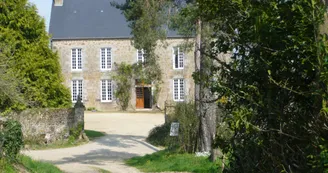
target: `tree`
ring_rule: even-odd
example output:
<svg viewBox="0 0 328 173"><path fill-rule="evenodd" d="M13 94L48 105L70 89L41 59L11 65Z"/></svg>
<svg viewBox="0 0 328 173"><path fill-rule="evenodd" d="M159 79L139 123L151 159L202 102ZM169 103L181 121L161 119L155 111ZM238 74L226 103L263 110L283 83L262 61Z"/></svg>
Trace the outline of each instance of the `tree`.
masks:
<svg viewBox="0 0 328 173"><path fill-rule="evenodd" d="M0 110L13 109L23 109L27 107L63 107L68 106L71 104L69 91L62 83L61 72L57 54L53 52L49 47L49 35L46 33L44 20L37 14L37 10L35 6L28 3L27 0L4 0L0 2L0 39L3 45L8 45L9 52L6 56L10 59L7 63L6 74L14 74L19 82L18 87L21 94L26 103L22 102L2 102Z"/></svg>
<svg viewBox="0 0 328 173"><path fill-rule="evenodd" d="M144 48L147 54L147 63L143 71L145 74L140 76L147 76L146 79L151 79L151 81L160 81L160 73L154 69L159 69L156 59L157 57L154 52L159 39L163 42L166 37L166 29L167 24L171 29L177 30L180 35L185 36L187 42L183 44L186 49L195 43L193 38L192 42L188 42L188 39L197 35L195 52L196 68L195 76L197 85L196 86L196 102L198 113L200 120L200 150L210 152L215 137L216 129L216 109L217 107L215 103L208 102L208 100L213 100L213 95L206 85L201 81L203 77L208 76L209 72L208 70L210 62L206 56L200 54L200 47L207 44L200 44L201 40L207 43L206 38L208 38L207 33L197 30L197 21L201 21L198 15L198 7L194 0L128 0L123 4L114 3L113 5L122 10L132 30L133 39L133 43L137 49ZM205 32L210 27L206 27Z"/></svg>
<svg viewBox="0 0 328 173"><path fill-rule="evenodd" d="M133 65L134 74L138 74L138 79L144 82L148 83L152 83L156 86L154 90L159 91L160 89L160 85L162 82L162 72L160 67L158 63L158 57L155 53L155 50L158 45L158 41L162 41L163 45L166 37L166 30L163 26L167 21L166 15L166 11L168 4L168 0L126 0L126 3L120 4L114 2L110 4L121 10L129 24L133 38L132 39L132 43L134 47L141 50L142 49L145 53L145 61L142 65L137 63ZM157 103L157 100L154 100L153 103ZM154 92L158 94L160 92ZM153 97L157 98L158 96Z"/></svg>
<svg viewBox="0 0 328 173"><path fill-rule="evenodd" d="M193 75L195 82L195 103L197 110L197 114L200 120L199 131L199 140L200 144L198 150L204 152L211 152L214 141L216 134L218 110L217 104L215 102L216 98L215 93L211 91L205 79L211 76L211 70L210 70L213 65L213 61L209 57L202 53L202 50L207 48L209 45L211 37L210 37L212 30L209 23L202 20L201 16L199 14L201 10L196 2L192 0L188 0L186 1L175 1L175 7L177 12L172 15L171 24L171 28L176 30L180 35L185 36L186 40L186 43L183 43L188 47L190 43L194 45L195 57L195 71ZM189 38L191 38L196 37L190 42Z"/></svg>
<svg viewBox="0 0 328 173"><path fill-rule="evenodd" d="M225 119L234 135L229 139L217 138L217 143L226 153L230 153L229 160L230 164L225 172L324 172L327 156L328 125L327 114L327 44L326 35L320 35L319 27L323 22L326 9L319 0L278 1L274 0L263 1L239 0L198 0L202 18L205 22L210 22L214 30L210 49L203 50L203 54L207 55L219 64L211 68L213 76L216 80L208 80L212 90L218 92L220 99L220 106L224 108ZM231 61L224 61L218 58L218 54L232 52Z"/></svg>

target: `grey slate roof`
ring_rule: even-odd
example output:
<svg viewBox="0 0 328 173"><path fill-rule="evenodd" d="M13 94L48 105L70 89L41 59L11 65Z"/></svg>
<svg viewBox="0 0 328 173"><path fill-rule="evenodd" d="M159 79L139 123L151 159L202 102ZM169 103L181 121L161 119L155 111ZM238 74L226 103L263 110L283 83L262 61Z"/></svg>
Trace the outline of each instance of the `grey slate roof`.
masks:
<svg viewBox="0 0 328 173"><path fill-rule="evenodd" d="M52 40L65 39L95 39L118 38L131 38L131 30L128 25L124 16L119 9L114 8L116 7L111 6L110 2L115 1L119 3L124 3L126 0L64 0L63 6L54 6L54 3L52 6L51 16L49 28L49 32L52 36ZM175 32L169 31L168 33L168 37L179 37Z"/></svg>

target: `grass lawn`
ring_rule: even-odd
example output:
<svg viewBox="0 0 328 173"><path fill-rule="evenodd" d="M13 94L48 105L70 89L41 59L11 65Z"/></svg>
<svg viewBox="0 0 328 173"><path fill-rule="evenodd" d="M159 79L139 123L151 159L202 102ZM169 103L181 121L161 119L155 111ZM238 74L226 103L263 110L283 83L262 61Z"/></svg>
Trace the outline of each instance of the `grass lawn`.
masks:
<svg viewBox="0 0 328 173"><path fill-rule="evenodd" d="M17 162L12 164L9 163L4 160L0 160L0 172L2 173L2 171L5 173L12 173L23 172L23 173L27 172L36 173L63 173L62 171L55 166L49 163L32 160L30 157L23 155L19 155L17 159Z"/></svg>
<svg viewBox="0 0 328 173"><path fill-rule="evenodd" d="M110 173L112 172L99 168L93 168L96 170L100 173Z"/></svg>
<svg viewBox="0 0 328 173"><path fill-rule="evenodd" d="M29 144L29 145L28 149L37 150L55 149L62 148L66 148L73 147L88 143L88 141L81 141L73 140L70 140L66 141L58 141L47 145L39 144ZM99 137L105 136L105 133L97 131L89 130L85 130L85 133L91 141Z"/></svg>
<svg viewBox="0 0 328 173"><path fill-rule="evenodd" d="M105 133L97 131L89 130L85 130L85 134L88 136L89 140L95 140L93 139L98 138L106 135L105 134Z"/></svg>
<svg viewBox="0 0 328 173"><path fill-rule="evenodd" d="M137 168L142 171L147 172L154 172L175 171L184 172L207 173L215 173L220 172L219 165L222 165L219 163L211 163L207 157L196 157L192 154L185 154L171 153L167 150L163 150L152 154L141 157L136 157L126 160L126 164Z"/></svg>

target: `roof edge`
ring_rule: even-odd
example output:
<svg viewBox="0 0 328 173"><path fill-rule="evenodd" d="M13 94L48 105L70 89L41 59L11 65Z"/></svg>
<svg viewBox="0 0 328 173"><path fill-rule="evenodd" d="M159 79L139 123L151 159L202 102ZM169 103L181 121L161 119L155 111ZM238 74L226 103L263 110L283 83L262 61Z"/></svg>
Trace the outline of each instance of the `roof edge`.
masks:
<svg viewBox="0 0 328 173"><path fill-rule="evenodd" d="M51 38L51 41L57 41L74 40L100 40L117 39L132 39L132 37L99 37L95 38L89 37L81 37L77 38ZM193 38L195 37L179 36L169 36L171 37L167 37L167 39L188 39Z"/></svg>

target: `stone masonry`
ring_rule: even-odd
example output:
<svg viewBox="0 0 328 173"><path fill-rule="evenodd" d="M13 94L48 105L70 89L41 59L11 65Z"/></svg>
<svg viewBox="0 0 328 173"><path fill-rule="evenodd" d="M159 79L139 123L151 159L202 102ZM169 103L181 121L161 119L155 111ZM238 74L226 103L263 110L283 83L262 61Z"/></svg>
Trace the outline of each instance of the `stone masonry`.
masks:
<svg viewBox="0 0 328 173"><path fill-rule="evenodd" d="M72 80L83 80L83 102L86 108L94 107L98 110L105 111L112 111L120 109L114 98L112 102L101 102L101 79L110 79L114 69L111 71L101 71L100 66L100 48L111 48L112 52L112 64L124 62L132 64L137 62L137 51L133 46L130 39L99 39L97 40L52 40L52 46L53 50L58 52L63 75L65 80L64 82L67 87L71 88ZM184 52L184 69L173 69L173 47L179 46L179 44L183 43L183 39L174 38L176 39L166 39L166 46L158 46L156 53L160 58L159 63L161 67L163 83L161 87L161 92L159 93L158 106L163 110L165 101L173 101L173 78L183 78L185 82L185 100L194 100L194 81L192 77L195 68L193 51L188 52ZM82 48L82 71L71 71L71 50L74 48ZM131 99L129 105L129 110L136 110L136 96L135 87L131 87Z"/></svg>

